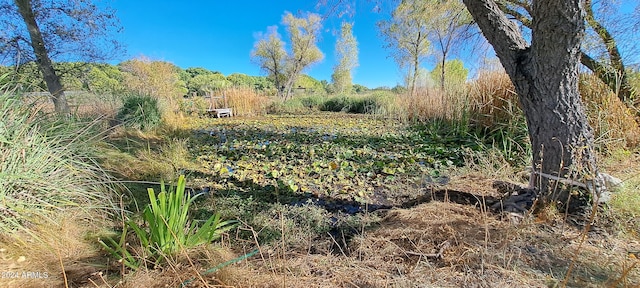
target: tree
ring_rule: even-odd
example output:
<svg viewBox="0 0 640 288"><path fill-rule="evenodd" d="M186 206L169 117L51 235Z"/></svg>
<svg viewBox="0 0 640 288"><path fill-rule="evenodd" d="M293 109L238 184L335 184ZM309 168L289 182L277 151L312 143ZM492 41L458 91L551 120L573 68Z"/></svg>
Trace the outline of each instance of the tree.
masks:
<svg viewBox="0 0 640 288"><path fill-rule="evenodd" d="M332 75L332 80L336 92L341 93L350 93L352 89L352 70L358 66L358 45L357 40L353 35L353 23L343 22L341 26L341 33L335 47L338 60L338 64L334 68L334 72Z"/></svg>
<svg viewBox="0 0 640 288"><path fill-rule="evenodd" d="M283 23L287 28L292 48L286 61L285 72L286 80L284 83L284 98L287 99L291 96L291 91L296 81L303 71L307 69L313 64L322 60L324 56L316 44L322 27L321 22L321 17L317 14L309 13L306 18L297 17L287 11L283 17Z"/></svg>
<svg viewBox="0 0 640 288"><path fill-rule="evenodd" d="M612 91L616 92L618 96L623 102L628 103L635 93L627 75L627 69L618 44L611 29L596 17L594 8L594 4L592 0L584 0L586 26L590 28L587 32L595 42L591 45L583 45L580 56L581 63L607 84ZM531 17L533 7L532 0L505 0L498 2L499 7L507 14L511 17L517 20L525 27L531 29L533 23ZM624 22L617 13L607 13L616 15L616 22L620 23ZM629 35L628 38L633 39L635 35ZM632 31L635 29L619 29L622 30ZM608 12L613 11L617 9L607 9Z"/></svg>
<svg viewBox="0 0 640 288"><path fill-rule="evenodd" d="M124 84L123 86L124 77L121 71L116 66L107 64L96 64L91 66L87 74L88 81L87 85L88 91L98 95L110 95L114 96L122 94L124 90Z"/></svg>
<svg viewBox="0 0 640 288"><path fill-rule="evenodd" d="M230 87L232 84L226 77L221 74L215 74L211 73L209 74L199 74L187 81L187 86L190 91L195 92L200 95L206 95L214 91L228 87Z"/></svg>
<svg viewBox="0 0 640 288"><path fill-rule="evenodd" d="M440 70L440 77L436 79L439 82L441 90L445 89L447 66L445 63L450 55L456 48L461 47L460 42L469 38L473 21L464 4L457 0L429 0L425 5L427 10L427 27L430 41L440 53L438 57L438 66L444 68Z"/></svg>
<svg viewBox="0 0 640 288"><path fill-rule="evenodd" d="M254 49L251 53L252 61L256 63L263 71L267 72L268 76L274 83L278 90L278 94L285 99L289 98L293 87L298 77L313 64L320 61L324 56L317 46L317 43L321 28L321 17L313 13L309 13L304 17L297 17L287 11L283 17L282 22L285 26L290 38L291 51L285 51L285 44L277 30L277 26L272 26L268 27L268 32L260 37L254 45Z"/></svg>
<svg viewBox="0 0 640 288"><path fill-rule="evenodd" d="M113 12L108 9L98 8L92 1L84 0L50 1L44 0L0 0L0 11L3 16L0 22L0 28L3 32L0 36L0 55L7 57L12 57L18 65L32 61L37 63L43 78L55 107L55 111L60 114L69 114L69 109L60 78L59 72L54 69L53 60L61 60L66 57L70 60L83 59L93 61L105 59L112 52L117 51L118 46L115 41L108 40L107 36L113 27L117 27L117 22Z"/></svg>
<svg viewBox="0 0 640 288"><path fill-rule="evenodd" d="M285 77L285 62L287 58L287 53L284 47L285 44L277 30L277 26L270 26L267 33L265 35L261 35L259 40L254 44L254 48L251 53L252 61L258 65L263 71L267 73L267 77L273 82L280 96L283 96Z"/></svg>
<svg viewBox="0 0 640 288"><path fill-rule="evenodd" d="M431 72L431 78L435 81L440 82L442 90L446 88L451 89L455 89L459 87L464 87L464 83L466 82L468 74L468 70L464 66L462 61L458 59L445 61L444 65L445 69L442 69L443 65L440 62ZM444 83L439 81L443 81L442 75L444 75L443 70L448 71L447 76Z"/></svg>
<svg viewBox="0 0 640 288"><path fill-rule="evenodd" d="M515 87L518 97L526 118L533 151L532 164L533 171L531 177L532 181L539 189L539 196L543 204L558 204L569 211L589 204L590 196L599 197L604 188L602 179L598 172L594 147L593 133L588 123L578 89L578 77L581 54L580 48L585 29L584 9L580 0L534 0L531 7L531 43L527 42L522 32L514 22L510 21L495 0L463 0L484 35L492 46ZM577 185L587 189L572 192L567 186Z"/></svg>
<svg viewBox="0 0 640 288"><path fill-rule="evenodd" d="M398 6L392 13L392 19L385 21L378 22L378 28L386 43L386 48L391 50L392 56L401 68L408 68L409 74L409 83L407 83L413 96L415 94L416 86L416 82L419 75L419 69L420 65L429 52L430 43L427 37L429 32L427 21L429 12L425 0L406 0L401 2Z"/></svg>

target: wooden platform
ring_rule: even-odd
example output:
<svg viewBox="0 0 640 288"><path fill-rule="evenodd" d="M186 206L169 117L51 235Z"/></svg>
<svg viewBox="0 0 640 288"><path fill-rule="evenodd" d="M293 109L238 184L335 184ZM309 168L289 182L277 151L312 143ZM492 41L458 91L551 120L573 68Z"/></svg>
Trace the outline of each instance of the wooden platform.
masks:
<svg viewBox="0 0 640 288"><path fill-rule="evenodd" d="M233 112L231 108L229 108L226 96L223 94L220 96L215 96L211 95L205 96L205 99L209 99L210 105L206 112L209 117L215 116L219 118L226 116L227 117L233 117ZM225 108L218 108L220 104L217 100L222 100L222 106Z"/></svg>
<svg viewBox="0 0 640 288"><path fill-rule="evenodd" d="M211 117L215 116L214 115L218 118L225 117L223 116L229 117L233 117L233 112L231 108L221 108L217 109L209 109L207 110L207 114Z"/></svg>

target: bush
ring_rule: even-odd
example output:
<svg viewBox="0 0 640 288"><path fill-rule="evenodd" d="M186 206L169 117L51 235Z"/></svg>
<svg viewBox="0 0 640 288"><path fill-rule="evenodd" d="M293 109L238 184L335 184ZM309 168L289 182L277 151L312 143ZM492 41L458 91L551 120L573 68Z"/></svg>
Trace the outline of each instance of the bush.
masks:
<svg viewBox="0 0 640 288"><path fill-rule="evenodd" d="M340 112L349 112L353 103L349 97L342 95L338 96L335 96L328 99L321 105L320 109L321 111Z"/></svg>
<svg viewBox="0 0 640 288"><path fill-rule="evenodd" d="M158 104L158 101L155 97L135 95L134 96L125 97L123 106L118 113L116 117L118 120L123 122L125 126L126 126L142 130L152 129L160 124L162 120L162 114Z"/></svg>
<svg viewBox="0 0 640 288"><path fill-rule="evenodd" d="M301 105L309 109L315 109L319 110L319 109L324 102L324 97L319 95L310 95L312 96L308 96L300 97L299 100L301 104Z"/></svg>
<svg viewBox="0 0 640 288"><path fill-rule="evenodd" d="M98 140L93 129L96 123L74 122L66 119L58 120L33 114L29 107L8 93L2 93L0 97L0 152L2 156L0 163L0 223L0 231L10 236L17 231L29 231L32 223L55 223L53 219L59 213L63 213L70 208L113 208L110 191L109 187L104 184L109 182L109 176L95 164L96 151L92 150Z"/></svg>

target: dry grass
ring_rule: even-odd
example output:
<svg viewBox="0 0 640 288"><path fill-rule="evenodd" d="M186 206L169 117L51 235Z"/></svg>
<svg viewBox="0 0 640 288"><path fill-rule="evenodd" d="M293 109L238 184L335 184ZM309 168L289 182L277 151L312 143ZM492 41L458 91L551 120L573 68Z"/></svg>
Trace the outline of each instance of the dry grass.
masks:
<svg viewBox="0 0 640 288"><path fill-rule="evenodd" d="M18 241L7 239L0 240L0 271L18 273L18 278L0 278L0 286L5 287L64 287L66 283L70 287L77 287L83 284L87 284L87 279L95 276L94 274L104 269L104 260L98 251L97 246L88 235L101 231L108 223L102 216L78 210L65 210L65 214L59 214L55 220L56 226L48 222L42 225L34 225L33 230L39 236L40 240L34 239L27 235L21 236L22 241ZM39 278L22 277L22 272L39 272Z"/></svg>
<svg viewBox="0 0 640 288"><path fill-rule="evenodd" d="M394 106L399 107L397 115L404 120L419 122L427 122L431 120L460 121L465 116L468 106L468 102L466 98L466 93L450 92L443 92L437 89L425 88L418 89L414 95L408 92L396 97L396 102Z"/></svg>
<svg viewBox="0 0 640 288"><path fill-rule="evenodd" d="M609 150L614 150L618 148L631 148L640 146L640 127L635 114L626 104L622 103L616 95L609 90L608 86L603 83L596 76L589 74L582 74L580 81L580 90L587 112L591 127L595 130L596 140L598 145Z"/></svg>
<svg viewBox="0 0 640 288"><path fill-rule="evenodd" d="M223 89L221 93L225 95L227 99L229 108L232 108L234 115L241 116L253 116L266 114L266 108L268 104L268 97L254 89L246 87L232 87ZM216 103L216 107L221 107L222 103Z"/></svg>
<svg viewBox="0 0 640 288"><path fill-rule="evenodd" d="M574 261L574 269L567 283L567 287L607 287L619 281L626 281L626 287L636 287L640 282L640 269L629 269L635 260L627 257L627 252L639 247L635 244L597 234L591 234L578 252L581 230L566 224L554 223L538 218L528 218L516 224L474 207L450 203L434 202L420 205L410 209L398 209L390 211L380 225L355 237L348 246L348 255L336 250L333 254L320 254L302 253L296 250L283 251L276 245L262 248L265 255L228 269L237 276L224 283L236 287L510 287L554 287L562 283L570 263Z"/></svg>
<svg viewBox="0 0 640 288"><path fill-rule="evenodd" d="M500 123L509 123L521 113L518 102L517 95L513 86L508 76L502 71L482 71L479 75L473 82L469 83L469 99L472 109L471 115L473 123L481 127L488 128L496 127Z"/></svg>
<svg viewBox="0 0 640 288"><path fill-rule="evenodd" d="M126 179L133 180L147 180L151 179L155 181L172 179L176 179L181 170L189 169L193 165L190 161L191 155L188 150L187 144L187 140L179 139L164 140L156 136L152 133L145 133L133 130L118 129L110 136L112 141L121 142L124 138L128 142L118 143L118 150L113 147L103 149L103 156L101 165L107 170L112 172Z"/></svg>

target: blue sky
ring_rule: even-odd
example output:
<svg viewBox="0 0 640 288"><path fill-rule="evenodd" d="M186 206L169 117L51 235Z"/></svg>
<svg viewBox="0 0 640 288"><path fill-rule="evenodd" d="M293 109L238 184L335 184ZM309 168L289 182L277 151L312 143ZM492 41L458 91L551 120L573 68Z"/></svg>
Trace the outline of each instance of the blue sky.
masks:
<svg viewBox="0 0 640 288"><path fill-rule="evenodd" d="M275 0L261 1L248 0L242 1L182 1L114 0L110 3L124 29L118 37L127 50L120 61L144 55L152 59L171 62L182 68L195 67L202 67L228 75L236 72L251 75L263 75L259 68L250 61L250 54L258 32L266 32L268 26L277 25L286 42L286 33L280 21L285 10L295 14L300 11L323 12L316 9L316 1ZM354 83L360 84L373 88L381 86L392 87L402 82L402 77L394 61L389 58L376 29L376 22L386 15L372 12L373 4L368 1L360 1L362 5L356 8L355 16L349 19L354 22L354 35L358 38L360 52L359 59L360 65L354 72ZM335 14L325 19L319 46L325 55L324 61L310 68L306 73L319 80L329 81L335 61L334 53L335 35L342 21Z"/></svg>
<svg viewBox="0 0 640 288"><path fill-rule="evenodd" d="M144 55L151 59L171 62L182 68L202 67L228 75L232 73L242 73L250 75L264 75L260 69L250 61L250 53L256 40L256 33L266 32L268 26L277 25L285 41L287 41L285 29L281 23L282 15L287 11L294 13L310 11L322 14L328 9L316 10L317 0L264 0L190 1L110 0L109 5L114 8L124 30L117 36L128 52L119 59L115 59L115 63ZM377 33L376 22L386 18L389 14L373 12L375 1L389 5L395 1L352 0L356 4L352 18L345 18L355 23L353 31L359 42L359 66L354 72L354 82L372 88L383 86L392 87L403 82L401 73L387 51L383 47L384 43ZM318 44L325 56L324 60L304 72L319 80L329 81L335 61L334 48L337 33L342 20L335 13L324 20L322 36ZM474 63L486 57L494 57L493 51L487 46L476 50L463 52L465 67L471 71L470 77L482 63ZM620 6L623 11L629 13L638 5L637 0L621 0ZM626 53L626 45L622 45L623 54L632 56L629 63L640 63L640 53ZM635 40L631 36L618 43L627 42L636 49L640 48ZM426 61L423 66L430 70L433 66L433 62ZM384 11L390 11L392 7L382 7Z"/></svg>

